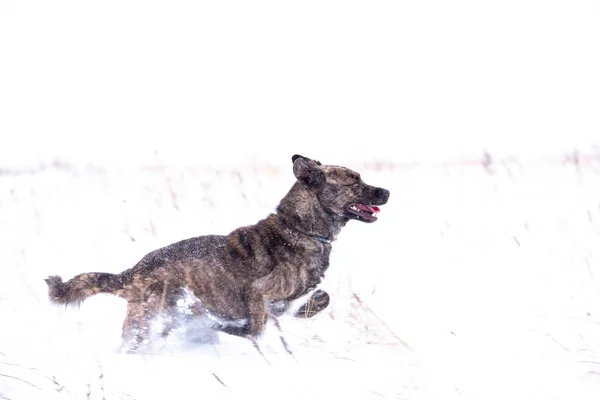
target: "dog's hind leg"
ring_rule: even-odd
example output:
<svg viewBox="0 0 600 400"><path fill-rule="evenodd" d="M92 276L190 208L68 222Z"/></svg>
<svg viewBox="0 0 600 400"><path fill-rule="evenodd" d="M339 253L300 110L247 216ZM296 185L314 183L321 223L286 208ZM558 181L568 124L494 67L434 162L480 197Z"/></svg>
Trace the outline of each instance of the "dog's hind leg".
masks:
<svg viewBox="0 0 600 400"><path fill-rule="evenodd" d="M169 288L167 282L164 282L160 301L157 306L156 316L161 318L163 325L161 335L164 339L168 336L172 329L179 327L183 322L184 317L178 311L178 301L183 298L184 294L183 290L180 288Z"/></svg>
<svg viewBox="0 0 600 400"><path fill-rule="evenodd" d="M149 327L148 320L148 305L146 302L136 301L129 301L127 305L127 313L126 318L123 324L122 333L122 341L121 350L130 353L135 353L141 344L147 339Z"/></svg>
<svg viewBox="0 0 600 400"><path fill-rule="evenodd" d="M122 350L129 353L135 353L142 344L146 344L151 342L151 333L152 328L151 324L160 312L164 310L166 299L166 292L161 296L156 287L152 288L145 287L135 295L132 295L127 304L127 313L122 330Z"/></svg>

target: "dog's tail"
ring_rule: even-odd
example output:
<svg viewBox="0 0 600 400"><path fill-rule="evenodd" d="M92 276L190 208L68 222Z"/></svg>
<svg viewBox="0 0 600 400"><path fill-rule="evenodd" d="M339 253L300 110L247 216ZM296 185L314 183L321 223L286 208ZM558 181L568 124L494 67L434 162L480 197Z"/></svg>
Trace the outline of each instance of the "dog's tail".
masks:
<svg viewBox="0 0 600 400"><path fill-rule="evenodd" d="M76 276L67 282L63 282L61 276L51 276L45 279L46 283L48 284L50 301L55 304L65 304L63 305L73 304L78 305L89 297L99 293L109 293L117 295L121 295L123 291L123 276L107 273L85 273Z"/></svg>

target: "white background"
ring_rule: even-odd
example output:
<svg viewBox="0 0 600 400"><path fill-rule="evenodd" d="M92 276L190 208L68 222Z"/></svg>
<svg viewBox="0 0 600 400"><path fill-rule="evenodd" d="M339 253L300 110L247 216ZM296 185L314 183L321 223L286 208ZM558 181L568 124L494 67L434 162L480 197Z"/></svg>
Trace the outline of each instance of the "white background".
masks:
<svg viewBox="0 0 600 400"><path fill-rule="evenodd" d="M478 156L485 150L497 155L515 154L524 157L551 155L575 148L585 151L598 142L600 123L600 6L595 1L391 1L374 2L340 1L267 2L129 1L12 1L0 8L0 133L3 139L0 162L28 163L60 158L69 161L96 161L122 164L152 160L157 149L164 159L191 164L226 162L245 158L265 160L299 153L324 159L340 153L339 162L352 158L403 161L446 160L453 157Z"/></svg>

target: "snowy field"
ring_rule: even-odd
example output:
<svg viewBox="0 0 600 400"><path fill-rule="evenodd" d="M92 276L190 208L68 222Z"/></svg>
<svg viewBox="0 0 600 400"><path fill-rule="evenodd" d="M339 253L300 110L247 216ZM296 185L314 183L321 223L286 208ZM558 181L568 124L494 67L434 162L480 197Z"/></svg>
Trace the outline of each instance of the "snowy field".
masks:
<svg viewBox="0 0 600 400"><path fill-rule="evenodd" d="M125 301L103 294L89 299L78 309L49 306L44 277L55 273L67 278L85 271L119 272L135 264L146 252L184 238L209 233L226 233L241 225L253 223L270 213L292 184L291 161L274 164L251 164L233 169L168 167L158 162L142 167L105 168L57 163L26 169L0 170L0 312L0 399L133 399L194 398L233 399L252 398L443 399L598 399L600 386L600 164L591 162L530 164L429 166L411 167L390 164L356 163L347 165L361 172L365 182L389 188L392 196L375 224L349 223L334 245L330 269L322 286L333 296L329 309L312 320L295 320L291 315L280 318L284 336L295 355L285 353L276 328L270 324L259 342L266 360L246 340L219 333L219 344L191 346L177 333L140 356L118 353Z"/></svg>

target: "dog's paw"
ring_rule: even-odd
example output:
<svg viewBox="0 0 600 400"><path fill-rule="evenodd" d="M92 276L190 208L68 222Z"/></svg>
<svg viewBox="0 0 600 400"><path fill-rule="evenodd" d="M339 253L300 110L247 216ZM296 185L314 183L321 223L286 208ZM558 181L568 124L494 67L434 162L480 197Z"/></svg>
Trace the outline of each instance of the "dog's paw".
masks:
<svg viewBox="0 0 600 400"><path fill-rule="evenodd" d="M212 329L226 333L231 335L244 337L249 336L251 332L249 324L245 324L240 326L231 324L224 324L217 322L212 325Z"/></svg>
<svg viewBox="0 0 600 400"><path fill-rule="evenodd" d="M322 290L318 289L312 295L308 301L298 309L294 315L298 318L311 318L313 317L322 311L329 305L330 299L328 293Z"/></svg>
<svg viewBox="0 0 600 400"><path fill-rule="evenodd" d="M275 317L279 317L285 313L289 307L289 302L284 300L275 300L270 302L269 307L269 314Z"/></svg>

